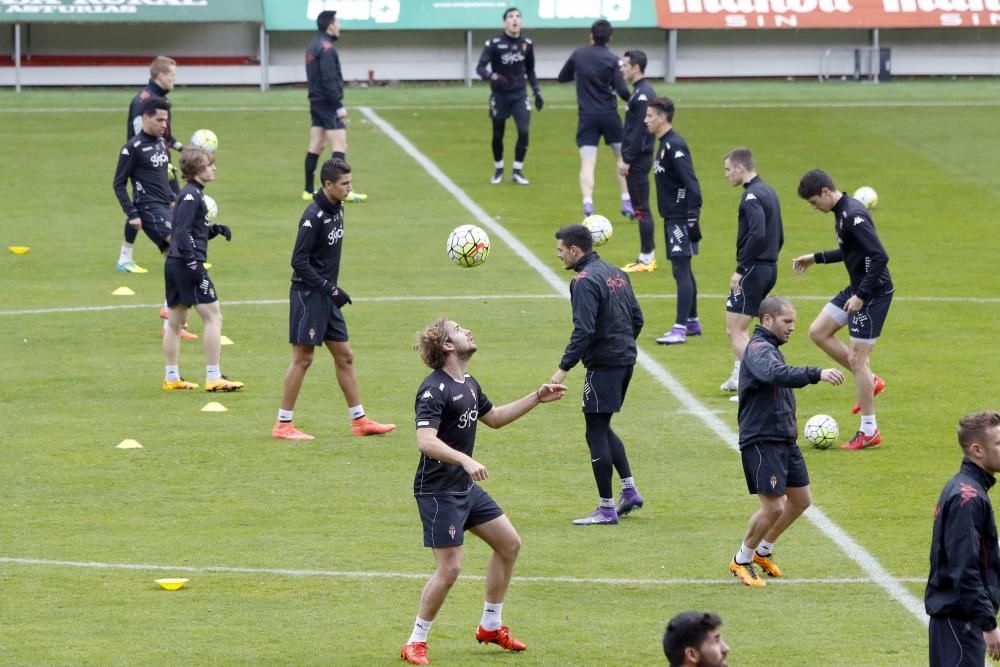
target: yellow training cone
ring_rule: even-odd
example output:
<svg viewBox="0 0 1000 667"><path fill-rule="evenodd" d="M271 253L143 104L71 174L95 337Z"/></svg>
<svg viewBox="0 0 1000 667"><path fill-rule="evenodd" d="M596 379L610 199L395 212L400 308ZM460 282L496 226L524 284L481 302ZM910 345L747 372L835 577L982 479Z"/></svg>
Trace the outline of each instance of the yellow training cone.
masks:
<svg viewBox="0 0 1000 667"><path fill-rule="evenodd" d="M30 247L24 246L9 246L8 248L10 252L18 255L22 255L26 254L30 251Z"/></svg>
<svg viewBox="0 0 1000 667"><path fill-rule="evenodd" d="M155 580L155 583L159 584L163 589L170 591L177 590L183 587L190 580L186 578L165 578Z"/></svg>
<svg viewBox="0 0 1000 667"><path fill-rule="evenodd" d="M125 286L121 286L116 289L112 292L112 295L119 296L130 296L135 295L135 292L129 288Z"/></svg>
<svg viewBox="0 0 1000 667"><path fill-rule="evenodd" d="M221 404L217 402L210 402L204 406L200 411L207 412L224 412L228 410Z"/></svg>
<svg viewBox="0 0 1000 667"><path fill-rule="evenodd" d="M232 345L234 344L232 340L223 334L220 338L220 344L223 345Z"/></svg>
<svg viewBox="0 0 1000 667"><path fill-rule="evenodd" d="M115 447L121 449L137 449L143 447L139 442L133 439L125 439Z"/></svg>

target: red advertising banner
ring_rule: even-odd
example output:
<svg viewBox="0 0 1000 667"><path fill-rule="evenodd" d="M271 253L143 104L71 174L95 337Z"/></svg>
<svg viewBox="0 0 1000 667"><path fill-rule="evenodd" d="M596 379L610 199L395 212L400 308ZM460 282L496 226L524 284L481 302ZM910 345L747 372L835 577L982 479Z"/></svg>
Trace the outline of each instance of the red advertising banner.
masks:
<svg viewBox="0 0 1000 667"><path fill-rule="evenodd" d="M658 26L665 29L734 29L887 28L1000 27L1000 0L655 0Z"/></svg>

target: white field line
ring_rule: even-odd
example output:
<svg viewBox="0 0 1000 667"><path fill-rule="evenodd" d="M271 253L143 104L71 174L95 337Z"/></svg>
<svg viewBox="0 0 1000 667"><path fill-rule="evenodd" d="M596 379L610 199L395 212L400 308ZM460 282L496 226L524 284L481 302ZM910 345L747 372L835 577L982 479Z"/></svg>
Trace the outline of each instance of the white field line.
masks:
<svg viewBox="0 0 1000 667"><path fill-rule="evenodd" d="M0 557L0 564L58 567L105 570L144 571L158 571L174 573L197 574L206 573L270 575L294 577L320 577L333 578L427 580L428 573L341 571L337 570L235 567L229 566L180 566L153 564L114 563L5 557ZM563 576L514 576L513 581L517 583L527 583L585 585L601 584L652 587L671 586L740 585L736 580L725 578L706 579L686 578L657 579L653 578L586 578ZM871 579L859 578L769 579L767 584L801 585L873 584ZM463 573L462 578L480 581L486 580L484 575L467 575ZM926 579L918 578L899 579L908 583L922 583Z"/></svg>
<svg viewBox="0 0 1000 667"><path fill-rule="evenodd" d="M704 102L685 105L685 109L801 109L826 108L926 108L993 107L1000 106L1000 100L953 100L949 101L935 100L902 100L896 101L790 102ZM308 104L296 105L248 106L227 107L215 106L184 106L184 112L224 113L239 112L287 113L308 111ZM89 107L14 107L0 109L0 114L72 113L121 113L121 108ZM453 105L424 105L419 108L427 111L467 110L480 110L487 107L485 102L481 104ZM391 111L412 111L414 107L399 105L377 105L378 110ZM577 110L576 104L546 104L546 108L562 110ZM348 107L348 109L359 109L372 107Z"/></svg>
<svg viewBox="0 0 1000 667"><path fill-rule="evenodd" d="M566 282L478 206L447 176L400 133L369 108L361 106L360 111L389 136L445 189L454 195L479 222L505 241L509 238L517 242L510 247L519 255L560 295L569 295ZM862 571L925 626L929 624L922 602L885 569L876 558L838 526L818 506L812 505L804 515L841 550L860 567ZM731 449L737 450L737 434L732 428L709 410L649 354L640 347L637 362L649 372L687 409L697 417Z"/></svg>
<svg viewBox="0 0 1000 667"><path fill-rule="evenodd" d="M564 299L564 294L496 294L464 295L399 295L376 297L359 297L353 300L359 303L374 302L421 302L475 300L515 300ZM160 308L163 304L116 304L110 305L59 307L34 309L0 310L0 316L14 316L69 313L89 313L107 311ZM980 297L945 297L897 296L892 300L899 302L958 303L981 304L1000 304L1000 298ZM288 298L277 299L224 301L226 307L247 306L288 305ZM809 295L787 296L792 302L804 301L828 301L831 296ZM676 294L642 294L640 299L676 299ZM728 295L699 293L699 297L706 299L725 299Z"/></svg>

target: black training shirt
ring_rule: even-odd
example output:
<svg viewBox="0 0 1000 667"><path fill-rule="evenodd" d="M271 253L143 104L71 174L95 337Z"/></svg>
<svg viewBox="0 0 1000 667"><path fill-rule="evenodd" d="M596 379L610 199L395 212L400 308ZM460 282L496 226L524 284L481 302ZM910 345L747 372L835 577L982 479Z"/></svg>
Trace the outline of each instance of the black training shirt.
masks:
<svg viewBox="0 0 1000 667"><path fill-rule="evenodd" d="M640 79L634 83L634 89L627 105L624 121L624 132L622 146L622 159L628 165L641 158L647 158L652 155L655 144L655 136L648 131L644 123L648 102L654 99L656 95L652 87L646 79Z"/></svg>
<svg viewBox="0 0 1000 667"><path fill-rule="evenodd" d="M169 161L166 144L162 138L156 138L142 131L121 148L113 184L114 191L125 214L130 219L139 217L138 207L149 205L159 205L168 206L175 198L169 184L167 168ZM128 199L127 184L130 178L133 184L133 200Z"/></svg>
<svg viewBox="0 0 1000 667"><path fill-rule="evenodd" d="M878 236L869 212L860 202L844 194L832 209L835 216L835 230L839 247L835 250L829 250L814 254L816 263L829 263L844 262L849 274L852 293L867 301L874 296L881 296L893 292L894 288L888 268L888 255Z"/></svg>
<svg viewBox="0 0 1000 667"><path fill-rule="evenodd" d="M738 210L737 258L737 273L746 274L755 263L775 263L783 243L783 227L779 201L775 191L758 176L745 183Z"/></svg>
<svg viewBox="0 0 1000 667"><path fill-rule="evenodd" d="M207 217L208 212L203 193L204 185L196 181L191 181L180 191L174 212L170 245L167 256L182 259L187 263L195 261L202 262L207 261L207 242L216 235L212 230L212 224Z"/></svg>
<svg viewBox="0 0 1000 667"><path fill-rule="evenodd" d="M658 211L665 220L689 219L699 217L702 204L702 198L699 182L695 173L690 149L683 138L672 127L661 139L654 161L653 170L656 187Z"/></svg>
<svg viewBox="0 0 1000 667"><path fill-rule="evenodd" d="M443 370L438 369L429 374L424 380L417 393L415 403L415 424L417 429L426 428L437 428L437 437L450 447L471 457L473 452L478 418L488 412L494 407L471 374L465 374L463 381L456 380ZM414 481L414 495L464 495L470 491L475 482L461 465L441 462L421 453Z"/></svg>
<svg viewBox="0 0 1000 667"><path fill-rule="evenodd" d="M291 264L293 268L292 287L298 289L320 288L325 285L324 280L333 286L338 284L344 225L343 206L341 202L331 202L321 190L313 195L314 202L305 209L299 223L298 233L292 255Z"/></svg>
<svg viewBox="0 0 1000 667"><path fill-rule="evenodd" d="M338 108L343 107L343 80L339 57L333 43L333 38L324 32L319 32L306 48L306 70L308 85L308 98L311 103L322 103Z"/></svg>
<svg viewBox="0 0 1000 667"><path fill-rule="evenodd" d="M491 73L498 75L497 79L491 81L491 88L498 92L514 92L523 91L527 80L536 96L540 92L535 70L535 62L532 40L522 36L512 37L502 32L486 41L476 71L483 80L491 79Z"/></svg>
<svg viewBox="0 0 1000 667"><path fill-rule="evenodd" d="M558 75L558 82L565 83L575 79L579 114L581 115L617 112L616 94L624 100L629 100L630 93L621 70L621 60L606 47L597 44L576 49L564 65Z"/></svg>

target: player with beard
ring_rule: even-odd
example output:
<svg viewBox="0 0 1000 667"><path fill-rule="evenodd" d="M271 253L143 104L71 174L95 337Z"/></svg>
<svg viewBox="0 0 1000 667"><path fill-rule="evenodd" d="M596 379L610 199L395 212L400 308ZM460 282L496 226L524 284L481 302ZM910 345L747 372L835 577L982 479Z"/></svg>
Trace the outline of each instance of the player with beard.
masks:
<svg viewBox="0 0 1000 667"><path fill-rule="evenodd" d="M512 636L508 627L502 623L502 608L521 544L520 537L501 508L478 483L488 478L489 470L472 457L478 421L496 429L516 420L540 404L558 400L564 396L567 387L557 383L544 384L516 401L495 407L466 368L478 347L470 331L453 321L442 318L419 332L416 348L426 365L433 369L420 385L415 402L417 446L421 454L414 481L413 489L423 526L424 546L432 549L438 567L424 587L411 636L401 650L401 658L411 664L428 664L427 641L430 628L460 572L464 554L464 535L467 530L483 540L493 551L486 573L486 596L482 618L475 634L477 642L496 644L509 651L524 651L525 644Z"/></svg>

